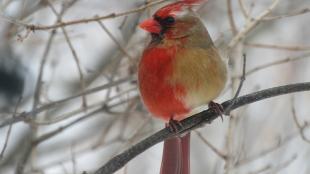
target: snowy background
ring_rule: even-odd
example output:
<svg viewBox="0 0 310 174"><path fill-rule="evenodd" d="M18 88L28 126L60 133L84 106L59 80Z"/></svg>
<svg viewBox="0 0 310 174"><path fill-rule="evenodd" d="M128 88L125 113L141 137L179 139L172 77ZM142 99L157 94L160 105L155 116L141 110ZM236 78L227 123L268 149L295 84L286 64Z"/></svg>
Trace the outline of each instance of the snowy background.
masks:
<svg viewBox="0 0 310 174"><path fill-rule="evenodd" d="M164 127L162 121L151 117L142 105L137 91L136 74L137 65L143 49L147 44L149 39L146 33L137 27L138 22L149 16L166 2L146 8L140 8L152 1L102 0L0 0L0 149L0 173L53 174L80 174L84 171L91 173L97 169L114 156ZM230 79L225 90L216 101L221 102L231 98L238 85L242 69L242 54L245 53L247 59L246 76L241 95L272 87L300 82L310 82L310 0L258 0L210 0L196 9L228 65ZM219 119L192 133L191 162L192 173L237 174L266 174L273 173L290 174L295 173L310 174L310 132L306 123L310 121L310 92L302 92L261 101L241 108L233 112L231 117L225 117L223 122ZM159 174L162 144L157 144L128 163L118 174ZM74 25L54 25L83 19L90 19ZM13 120L20 119L17 123L5 124L7 120ZM108 16L105 20L96 20L97 16ZM43 28L32 29L32 25ZM22 172L18 171L23 166Z"/></svg>

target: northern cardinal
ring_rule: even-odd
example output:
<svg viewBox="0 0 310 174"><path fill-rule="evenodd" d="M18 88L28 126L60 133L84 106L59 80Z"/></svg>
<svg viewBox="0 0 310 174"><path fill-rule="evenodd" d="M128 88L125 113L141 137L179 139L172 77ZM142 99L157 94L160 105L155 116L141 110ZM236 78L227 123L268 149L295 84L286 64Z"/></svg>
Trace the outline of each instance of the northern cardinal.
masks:
<svg viewBox="0 0 310 174"><path fill-rule="evenodd" d="M199 18L190 8L194 5L199 5L204 0L180 0L161 8L154 14L152 18L144 21L139 26L150 33L152 38L150 43L144 51L138 69L138 76L139 88L142 99L146 107L154 116L164 120L169 126L173 126L177 122L188 117L190 112L195 108L204 104L209 104L209 108L213 106L218 109L222 107L211 101L218 96L224 87L226 82L226 67L213 43L207 30ZM190 142L190 133L185 135L165 140L160 174L190 174L189 152Z"/></svg>

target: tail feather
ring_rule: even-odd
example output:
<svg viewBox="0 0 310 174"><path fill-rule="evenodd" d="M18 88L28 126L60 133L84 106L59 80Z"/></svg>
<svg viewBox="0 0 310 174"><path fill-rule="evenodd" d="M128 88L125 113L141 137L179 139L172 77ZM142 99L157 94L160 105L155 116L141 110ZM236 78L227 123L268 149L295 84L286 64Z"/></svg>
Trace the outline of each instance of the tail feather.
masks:
<svg viewBox="0 0 310 174"><path fill-rule="evenodd" d="M164 145L162 161L160 174L190 174L190 133L188 133L182 137L175 137L165 140Z"/></svg>
<svg viewBox="0 0 310 174"><path fill-rule="evenodd" d="M181 174L190 174L190 133L188 133L183 137L181 137L182 149L182 167Z"/></svg>

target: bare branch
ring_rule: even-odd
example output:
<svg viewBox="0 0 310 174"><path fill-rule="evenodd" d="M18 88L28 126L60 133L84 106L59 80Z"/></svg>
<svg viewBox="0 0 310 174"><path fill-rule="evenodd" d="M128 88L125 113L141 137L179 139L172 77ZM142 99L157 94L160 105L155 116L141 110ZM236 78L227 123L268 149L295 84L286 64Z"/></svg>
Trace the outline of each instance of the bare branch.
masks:
<svg viewBox="0 0 310 174"><path fill-rule="evenodd" d="M107 34L111 39L118 47L123 54L128 57L130 61L133 61L133 59L126 50L113 35L104 24L100 21L98 21L98 23L100 26Z"/></svg>
<svg viewBox="0 0 310 174"><path fill-rule="evenodd" d="M290 17L294 17L300 15L304 15L302 14L308 13L310 12L310 8L308 7L306 8L304 8L302 9L288 14L276 16L265 17L263 20L267 20L265 21L272 20L276 20Z"/></svg>
<svg viewBox="0 0 310 174"><path fill-rule="evenodd" d="M81 64L75 49L74 48L70 38L64 26L61 26L62 33L64 34L65 38L66 41L70 49L75 62L78 70L80 81L80 87L82 92L85 91L86 86L85 83L84 76L82 70ZM52 11L57 17L57 21L60 22L62 21L62 16L64 12L64 10L61 11L61 13L58 13L52 4L48 1L47 0L49 8L50 7ZM83 108L86 108L87 104L86 96L84 95L82 95L82 104ZM72 0L68 7L64 5L63 4L63 9L66 9L75 2L76 2L76 0Z"/></svg>
<svg viewBox="0 0 310 174"><path fill-rule="evenodd" d="M229 23L233 34L236 34L237 32L237 30L233 15L232 8L232 4L231 0L227 0L227 11L229 19Z"/></svg>
<svg viewBox="0 0 310 174"><path fill-rule="evenodd" d="M111 87L112 86L118 85L133 80L133 77L129 76L129 77L124 78L107 84L93 88L88 90L69 97L64 99L49 103L29 112L24 112L13 118L10 118L0 123L0 128L4 127L8 125L22 121L28 121L32 119L34 114L38 114L39 113L47 110L53 108L60 106L64 103L68 101L76 98L81 96L82 95L86 95L94 93Z"/></svg>
<svg viewBox="0 0 310 174"><path fill-rule="evenodd" d="M250 155L241 159L238 160L234 165L234 167L239 167L245 165L254 161L262 158L269 154L274 152L284 146L290 142L296 137L296 133L290 135L283 139L279 139L277 143L273 145L272 146L262 150L260 152L256 152L256 154Z"/></svg>
<svg viewBox="0 0 310 174"><path fill-rule="evenodd" d="M260 48L271 49L275 49L289 51L306 51L310 50L310 46L298 45L286 45L270 44L253 43L245 43L245 46Z"/></svg>
<svg viewBox="0 0 310 174"><path fill-rule="evenodd" d="M35 90L33 105L32 109L35 110L37 106L38 105L40 100L40 96L42 84L42 80L44 68L47 60L48 56L53 40L56 33L56 30L52 30L52 31L48 39L47 44L42 57L39 69L39 74L38 76L36 85Z"/></svg>
<svg viewBox="0 0 310 174"><path fill-rule="evenodd" d="M309 58L310 57L310 53L305 53L305 54L295 57L288 57L288 58L273 62L258 66L247 72L246 71L246 76L250 75L260 70L270 67L281 64L290 62L300 60L307 58Z"/></svg>
<svg viewBox="0 0 310 174"><path fill-rule="evenodd" d="M42 135L35 140L33 141L33 145L36 146L42 142L48 139L53 137L58 134L74 125L99 113L105 110L103 109L105 108L100 108L98 109L97 109L71 122L64 126L62 126L57 129L43 135Z"/></svg>
<svg viewBox="0 0 310 174"><path fill-rule="evenodd" d="M242 74L241 76L239 85L235 94L232 100L231 105L227 107L224 111L224 115L225 114L229 113L226 111L230 111L231 107L233 106L236 99L239 95L241 91L243 84L245 80L246 75L245 71L246 73L246 56L244 53L243 58L243 65Z"/></svg>
<svg viewBox="0 0 310 174"><path fill-rule="evenodd" d="M77 66L78 72L79 72L80 82L81 91L84 92L86 87L84 77L81 66L80 61L70 39L67 32L63 26L62 28L61 28L69 47L72 53L74 59ZM82 105L85 109L87 105L87 103L86 96L84 95L82 95Z"/></svg>
<svg viewBox="0 0 310 174"><path fill-rule="evenodd" d="M132 159L147 149L160 142L170 137L175 136L181 133L187 132L191 130L196 129L207 123L210 123L219 116L211 110L207 110L194 115L193 116L181 121L181 124L184 126L178 131L180 132L174 133L170 132L168 128L163 129L148 137L143 140L110 160L96 171L95 174L110 174L116 171L122 167L126 164ZM295 92L308 91L310 90L310 83L299 83L295 84L282 86L271 88L250 94L243 96L237 98L234 105L232 106L231 111L245 105L265 99L277 96ZM231 104L232 100L230 100L223 103L222 104L225 109Z"/></svg>
<svg viewBox="0 0 310 174"><path fill-rule="evenodd" d="M0 156L0 161L3 159L5 150L6 150L7 145L9 141L9 136L10 138L12 128L12 124L11 124L8 129L7 134L5 140L5 142L1 151ZM15 117L18 109L18 107L21 101L21 98L20 98L15 107L13 115L13 119Z"/></svg>
<svg viewBox="0 0 310 174"><path fill-rule="evenodd" d="M238 0L240 7L241 7L241 11L246 19L249 19L250 17L249 13L244 3L244 0Z"/></svg>
<svg viewBox="0 0 310 174"><path fill-rule="evenodd" d="M292 98L292 114L294 122L298 129L300 135L302 139L303 140L307 143L309 143L310 145L310 140L306 137L304 132L305 128L309 127L308 126L308 123L306 122L302 125L299 123L296 112L294 104L294 98Z"/></svg>
<svg viewBox="0 0 310 174"><path fill-rule="evenodd" d="M247 23L246 24L245 28L238 33L230 42L228 45L229 48L232 48L239 42L244 38L245 38L247 34L259 24L262 20L264 18L272 12L272 11L277 5L280 0L274 0L272 4L264 11L254 19L252 19Z"/></svg>
<svg viewBox="0 0 310 174"><path fill-rule="evenodd" d="M87 23L100 21L108 19L115 18L128 15L130 14L139 12L144 10L152 6L165 2L167 0L158 0L151 3L145 5L138 8L123 12L117 13L112 13L108 15L102 16L96 16L91 18L74 20L70 21L64 21L54 25L47 25L45 26L41 25L25 24L21 22L17 21L14 21L14 23L17 23L24 26L28 29L33 30L31 31L42 30L48 30L63 27L71 25L84 24L82 23L87 24Z"/></svg>
<svg viewBox="0 0 310 174"><path fill-rule="evenodd" d="M202 135L199 131L195 130L195 132L202 141L216 154L224 160L228 159L227 158L227 155L222 152L212 145L207 139L202 136Z"/></svg>

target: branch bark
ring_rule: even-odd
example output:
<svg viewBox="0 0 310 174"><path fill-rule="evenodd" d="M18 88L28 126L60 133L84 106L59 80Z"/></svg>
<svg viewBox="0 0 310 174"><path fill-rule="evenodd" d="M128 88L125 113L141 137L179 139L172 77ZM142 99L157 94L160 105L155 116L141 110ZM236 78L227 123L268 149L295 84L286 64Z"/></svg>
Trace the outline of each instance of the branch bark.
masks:
<svg viewBox="0 0 310 174"><path fill-rule="evenodd" d="M210 123L218 117L217 114L208 109L192 116L180 122L183 126L178 132L174 133L170 132L168 127L161 130L146 138L140 142L130 148L126 150L122 153L114 157L96 171L95 174L109 174L113 173L121 168L131 160L135 157L156 144L166 139L189 131L201 127L206 123ZM310 82L306 83L300 83L282 86L267 89L256 92L236 98L238 99L229 100L222 103L224 110L228 108L230 112L231 111L245 105L269 98L291 93L305 91L310 91Z"/></svg>

